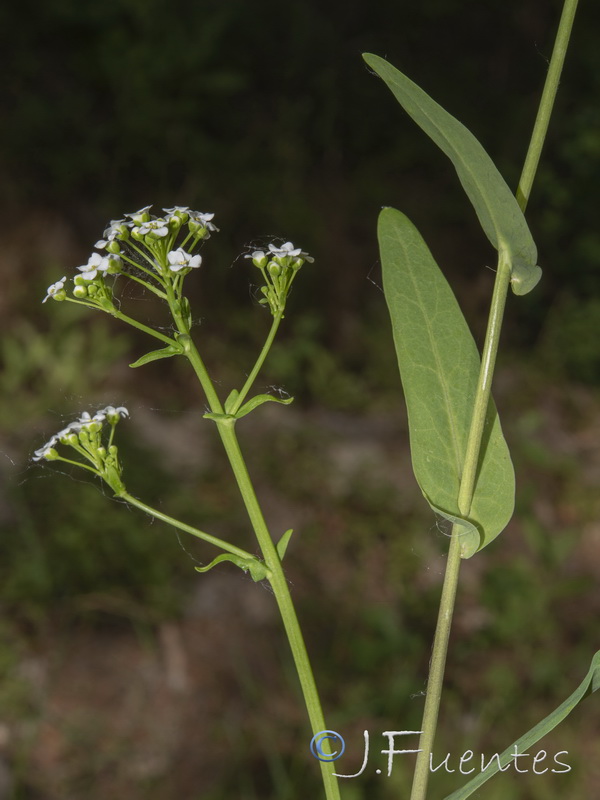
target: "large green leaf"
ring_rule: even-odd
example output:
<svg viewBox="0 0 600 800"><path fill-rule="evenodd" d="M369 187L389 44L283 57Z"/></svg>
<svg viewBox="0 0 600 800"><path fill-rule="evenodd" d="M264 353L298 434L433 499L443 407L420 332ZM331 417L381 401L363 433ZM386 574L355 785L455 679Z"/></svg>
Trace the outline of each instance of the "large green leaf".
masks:
<svg viewBox="0 0 600 800"><path fill-rule="evenodd" d="M467 194L476 212L485 234L496 249L503 252L511 265L511 285L515 294L524 295L533 289L541 278L541 269L536 265L537 250L524 216L513 194L487 153L479 142L464 125L446 111L413 82L382 58L371 54L363 54L364 60L386 83L405 110L450 159Z"/></svg>
<svg viewBox="0 0 600 800"><path fill-rule="evenodd" d="M445 798L445 800L464 800L501 769L506 767L513 759L515 754L524 754L527 749L534 745L568 716L580 701L600 688L600 650L594 655L588 672L581 684L561 705L504 751L498 758L494 760L491 766L479 774L465 785Z"/></svg>
<svg viewBox="0 0 600 800"><path fill-rule="evenodd" d="M458 507L458 497L468 434L480 367L480 357L475 343L453 293L419 233L404 214L387 207L380 213L378 227L384 290L391 318L395 345L408 411L411 452L414 473L424 496L435 511L464 528L461 555L468 558L496 537L510 520L514 507L514 473L495 407L491 399L486 421L473 500L468 519L463 520Z"/></svg>

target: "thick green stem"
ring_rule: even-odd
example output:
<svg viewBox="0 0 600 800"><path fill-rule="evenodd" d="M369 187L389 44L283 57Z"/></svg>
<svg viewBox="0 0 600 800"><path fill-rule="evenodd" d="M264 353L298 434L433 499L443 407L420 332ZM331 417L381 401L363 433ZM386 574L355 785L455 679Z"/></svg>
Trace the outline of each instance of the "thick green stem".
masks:
<svg viewBox="0 0 600 800"><path fill-rule="evenodd" d="M468 517L472 501L477 473L481 444L491 391L491 386L495 365L508 289L510 284L511 270L510 263L505 254L501 251L493 292L475 400L468 438L458 499L458 507L462 516Z"/></svg>
<svg viewBox="0 0 600 800"><path fill-rule="evenodd" d="M453 526L433 646L418 754L416 763L410 800L425 800L430 767L430 758L436 731L451 626L460 571L460 527ZM468 517L473 496L483 432L490 395L492 379L499 342L503 315L510 278L510 264L501 253L496 277L473 412L468 438L458 499L458 505L462 516Z"/></svg>
<svg viewBox="0 0 600 800"><path fill-rule="evenodd" d="M266 565L270 572L270 581L282 619L300 683L313 734L323 731L326 727L317 688L299 623L279 556L268 529L241 452L234 428L235 420L231 418L217 422L217 429L227 455ZM223 409L198 351L189 334L189 329L178 311L175 299L170 297L170 305L174 320L182 336L180 341L205 393L212 413L223 414ZM331 763L320 762L321 774L327 800L340 800L339 789ZM264 348L244 387L247 392L264 359L280 322L276 318Z"/></svg>
<svg viewBox="0 0 600 800"><path fill-rule="evenodd" d="M429 762L436 731L450 631L459 577L460 559L460 531L453 527L436 629L434 638L421 735L410 800L425 800L429 775ZM511 266L504 251L500 249L499 260L473 413L466 450L458 501L461 514L467 517L472 502L482 437L489 399L504 310L511 274ZM522 210L526 207L539 161L558 85L577 5L577 0L565 0L551 61L517 193L517 199Z"/></svg>
<svg viewBox="0 0 600 800"><path fill-rule="evenodd" d="M410 800L425 800L430 768L430 754L432 750L436 731L448 645L457 588L460 565L460 540L459 531L455 531L453 526L448 555L431 659L419 744L419 750L416 761Z"/></svg>
<svg viewBox="0 0 600 800"><path fill-rule="evenodd" d="M218 424L218 429L259 544L265 562L271 573L270 581L282 619L296 668L309 718L313 734L323 731L326 727L319 696L303 637L283 569L275 546L271 538L239 447L232 420L230 424ZM320 762L323 783L327 800L339 800L339 789L331 763Z"/></svg>

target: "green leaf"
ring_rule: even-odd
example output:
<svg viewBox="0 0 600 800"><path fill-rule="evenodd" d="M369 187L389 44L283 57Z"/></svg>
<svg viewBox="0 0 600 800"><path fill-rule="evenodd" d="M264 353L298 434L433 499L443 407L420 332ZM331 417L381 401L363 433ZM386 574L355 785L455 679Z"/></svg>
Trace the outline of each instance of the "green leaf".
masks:
<svg viewBox="0 0 600 800"><path fill-rule="evenodd" d="M146 354L133 363L129 365L132 368L136 368L156 360L171 357L176 355L180 355L184 352L182 347L179 344L175 343L172 345L168 345L167 347L152 351Z"/></svg>
<svg viewBox="0 0 600 800"><path fill-rule="evenodd" d="M406 76L380 57L370 54L363 54L364 60L385 82L408 114L451 160L457 172L459 179L473 206L486 235L498 252L504 251L511 265L511 286L515 294L523 295L532 290L541 278L541 269L536 265L537 250L526 221L516 199L489 156L479 142L464 125L446 111Z"/></svg>
<svg viewBox="0 0 600 800"><path fill-rule="evenodd" d="M489 768L479 774L464 786L446 797L445 800L463 800L468 797L490 778L499 771L500 767L504 767L511 762L515 753L524 753L529 748L534 745L548 733L558 726L583 699L600 688L600 651L597 651L592 659L589 671L580 685L561 705L524 735L517 740L500 755Z"/></svg>
<svg viewBox="0 0 600 800"><path fill-rule="evenodd" d="M253 580L257 582L269 577L270 573L266 565L258 559L254 558L245 558L227 553L218 556L205 567L195 567L196 571L203 573L208 571L220 563L228 561L233 563L245 572L249 572Z"/></svg>
<svg viewBox="0 0 600 800"><path fill-rule="evenodd" d="M239 390L233 389L230 393L225 401L224 405L224 409L227 414L231 414L231 412L234 407L237 400L239 396Z"/></svg>
<svg viewBox="0 0 600 800"><path fill-rule="evenodd" d="M241 418L249 413L259 406L267 402L275 402L286 405L292 403L294 398L288 398L286 399L278 398L268 394L261 394L252 398L243 405L236 414L236 418Z"/></svg>
<svg viewBox="0 0 600 800"><path fill-rule="evenodd" d="M276 545L277 552L279 556L280 560L283 560L285 554L290 540L293 533L293 529L289 529L283 534L279 540Z"/></svg>
<svg viewBox="0 0 600 800"><path fill-rule="evenodd" d="M390 314L397 356L408 412L412 464L417 481L426 499L435 511L464 528L461 556L467 558L488 544L502 531L512 516L514 505L514 472L495 407L491 399L486 420L473 499L468 520L463 520L458 507L458 495L480 365L478 350L453 293L419 233L405 215L391 208L382 209L379 217L378 232L383 272L384 291Z"/></svg>

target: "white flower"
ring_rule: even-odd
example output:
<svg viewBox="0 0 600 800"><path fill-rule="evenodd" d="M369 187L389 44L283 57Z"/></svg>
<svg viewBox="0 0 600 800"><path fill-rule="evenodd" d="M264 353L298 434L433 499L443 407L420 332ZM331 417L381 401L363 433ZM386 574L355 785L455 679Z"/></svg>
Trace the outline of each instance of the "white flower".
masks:
<svg viewBox="0 0 600 800"><path fill-rule="evenodd" d="M109 423L116 424L120 418L126 418L130 416L127 408L121 406L116 408L110 405L105 408L98 411L94 416L94 420L102 420L107 419Z"/></svg>
<svg viewBox="0 0 600 800"><path fill-rule="evenodd" d="M303 252L300 248L295 248L293 244L288 241L280 247L277 247L272 244L269 244L269 256L274 259L280 259L291 258L295 260L301 259L310 263L314 262L314 258L310 257L307 253Z"/></svg>
<svg viewBox="0 0 600 800"><path fill-rule="evenodd" d="M111 220L108 227L104 230L103 239L98 240L95 245L96 248L103 249L111 242L121 234L123 225L130 225L133 223L127 223L124 218L119 220Z"/></svg>
<svg viewBox="0 0 600 800"><path fill-rule="evenodd" d="M48 298L52 297L56 297L59 293L64 291L64 284L66 280L66 276L63 276L63 278L48 287L46 296L42 302L45 303Z"/></svg>
<svg viewBox="0 0 600 800"><path fill-rule="evenodd" d="M184 207L176 206L172 208L163 208L163 211L170 215L172 215L178 212L185 214L189 214L190 212L189 207ZM194 211L190 213L195 213Z"/></svg>
<svg viewBox="0 0 600 800"><path fill-rule="evenodd" d="M87 264L77 268L82 274L83 280L90 281L95 279L98 273L106 274L113 264L115 257L103 256L100 254L95 252L90 257Z"/></svg>
<svg viewBox="0 0 600 800"><path fill-rule="evenodd" d="M169 234L168 222L162 218L157 218L143 222L139 226L134 228L133 232L140 235L152 234L156 238L161 238Z"/></svg>
<svg viewBox="0 0 600 800"><path fill-rule="evenodd" d="M260 268L265 267L268 261L268 256L264 251L258 250L246 255L245 253L244 258L252 259L254 265Z"/></svg>
<svg viewBox="0 0 600 800"><path fill-rule="evenodd" d="M214 231L218 232L220 230L211 221L214 217L214 213L199 212L193 211L188 211L189 217L189 221L194 224L203 228L207 231ZM208 235L204 238L209 238Z"/></svg>
<svg viewBox="0 0 600 800"><path fill-rule="evenodd" d="M177 250L171 251L167 254L167 259L169 263L169 269L173 272L177 272L183 269L194 268L200 267L202 259L200 255L193 256L180 247Z"/></svg>
<svg viewBox="0 0 600 800"><path fill-rule="evenodd" d="M147 205L149 206L144 207L136 212L132 213L125 214L125 216L131 219L134 224L138 225L142 223L144 219L152 205ZM131 224L130 222L125 224Z"/></svg>
<svg viewBox="0 0 600 800"><path fill-rule="evenodd" d="M37 461L44 459L49 455L58 441L57 435L52 436L50 440L40 448L35 451L33 457L32 455L32 460Z"/></svg>

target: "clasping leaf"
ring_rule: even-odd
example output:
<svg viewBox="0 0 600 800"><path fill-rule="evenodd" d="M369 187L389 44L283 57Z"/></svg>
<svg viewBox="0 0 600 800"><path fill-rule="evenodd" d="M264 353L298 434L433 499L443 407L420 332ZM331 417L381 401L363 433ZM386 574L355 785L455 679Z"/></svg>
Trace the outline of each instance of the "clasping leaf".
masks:
<svg viewBox="0 0 600 800"><path fill-rule="evenodd" d="M504 528L512 516L514 505L514 473L494 403L490 399L481 447L473 499L467 520L459 511L458 499L468 436L480 368L480 358L476 345L452 291L418 231L404 214L387 207L380 212L378 227L384 291L391 319L397 356L408 412L412 464L416 479L427 501L435 511L460 527L462 557L469 557L493 540Z"/></svg>
<svg viewBox="0 0 600 800"><path fill-rule="evenodd" d="M270 572L265 563L256 558L245 558L227 553L225 553L218 556L205 567L195 567L196 571L203 573L208 571L220 563L228 561L233 563L245 572L249 572L253 580L257 582L269 577Z"/></svg>
<svg viewBox="0 0 600 800"><path fill-rule="evenodd" d="M511 267L511 286L515 294L523 295L532 290L541 278L541 269L536 265L537 250L524 216L513 194L484 148L468 129L433 100L412 81L382 58L371 54L363 54L364 60L386 83L404 109L422 129L452 161L461 183L475 210L485 234L499 253L503 251Z"/></svg>

